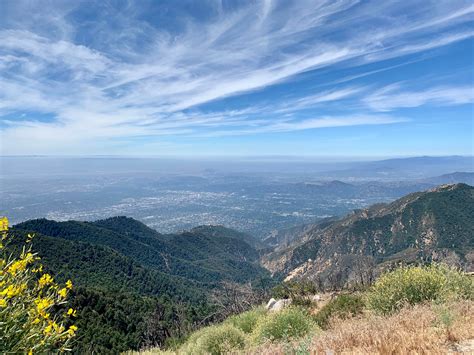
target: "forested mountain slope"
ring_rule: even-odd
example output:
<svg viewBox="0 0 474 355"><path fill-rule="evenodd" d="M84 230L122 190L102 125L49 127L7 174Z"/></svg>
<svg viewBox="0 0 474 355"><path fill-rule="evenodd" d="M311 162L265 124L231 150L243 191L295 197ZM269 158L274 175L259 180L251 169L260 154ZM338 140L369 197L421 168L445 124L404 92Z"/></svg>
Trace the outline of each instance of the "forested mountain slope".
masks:
<svg viewBox="0 0 474 355"><path fill-rule="evenodd" d="M241 282L265 275L265 270L258 265L258 252L243 240L239 238L240 234L235 231L221 227L206 226L178 234L172 234L164 235L131 218L123 217L115 217L94 222L83 222L75 221L59 222L43 219L31 220L18 224L15 228L39 233L53 237L79 242L85 242L109 247L118 252L133 259L141 265L173 275L179 276L198 281L214 283L223 280L229 280Z"/></svg>
<svg viewBox="0 0 474 355"><path fill-rule="evenodd" d="M445 261L462 267L469 270L473 270L474 254L474 187L465 184L441 185L429 191L410 194L389 204L379 204L363 210L358 210L347 216L322 227L316 225L288 247L263 257L263 264L274 273L284 274L289 278L304 278L315 279L324 284L341 286L351 282L360 282L373 277L373 273L397 262L408 262L423 260Z"/></svg>
<svg viewBox="0 0 474 355"><path fill-rule="evenodd" d="M267 277L269 273L258 264L259 253L247 243L237 238L239 233L225 228L208 226L174 235L163 235L130 218L116 217L95 222L57 222L44 219L32 220L17 225L9 231L14 237L10 248L15 249L15 245L20 245L28 233L34 233L33 250L40 255L45 267L58 281L73 280L75 285L72 303L78 310L79 342L75 350L84 353L116 353L131 349L137 349L145 344L162 345L169 337L179 337L198 324L211 321L216 309L210 299L213 290L218 289L221 281L245 282Z"/></svg>

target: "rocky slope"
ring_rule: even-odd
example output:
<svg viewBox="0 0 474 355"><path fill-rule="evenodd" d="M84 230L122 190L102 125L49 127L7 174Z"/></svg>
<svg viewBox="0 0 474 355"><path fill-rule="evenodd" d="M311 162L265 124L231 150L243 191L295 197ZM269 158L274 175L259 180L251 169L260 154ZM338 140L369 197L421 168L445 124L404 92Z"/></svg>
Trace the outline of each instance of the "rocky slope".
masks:
<svg viewBox="0 0 474 355"><path fill-rule="evenodd" d="M465 184L441 185L429 191L410 194L389 204L379 204L366 209L355 211L343 218L328 224L314 226L287 248L277 250L265 256L262 261L265 267L275 274L284 275L286 279L301 278L313 279L323 286L339 287L357 283L368 283L382 270L400 262L431 261L443 261L473 271L474 264L474 187Z"/></svg>

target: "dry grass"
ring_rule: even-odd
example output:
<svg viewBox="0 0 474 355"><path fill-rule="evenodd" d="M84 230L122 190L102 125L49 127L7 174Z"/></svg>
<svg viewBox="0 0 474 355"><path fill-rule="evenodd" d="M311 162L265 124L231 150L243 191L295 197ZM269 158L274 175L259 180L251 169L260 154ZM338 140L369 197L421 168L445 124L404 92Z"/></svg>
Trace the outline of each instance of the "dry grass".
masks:
<svg viewBox="0 0 474 355"><path fill-rule="evenodd" d="M333 320L328 330L319 333L312 338L308 338L292 344L286 343L268 343L264 345L234 352L233 354L363 354L446 354L463 353L474 354L474 301L459 301L454 303L437 306L428 304L404 308L394 315L388 316L382 316L367 312L358 317L344 320ZM157 350L144 352L140 352L140 355L154 354L170 354L174 352L161 352Z"/></svg>
<svg viewBox="0 0 474 355"><path fill-rule="evenodd" d="M333 320L330 329L315 336L308 347L311 353L318 354L332 353L339 354L368 354L439 354L454 353L453 344L474 338L474 301L463 301L443 306L422 305L406 308L391 316L379 316L368 313L360 317L347 320ZM276 345L255 349L255 353L275 354L284 353L286 348L282 345Z"/></svg>

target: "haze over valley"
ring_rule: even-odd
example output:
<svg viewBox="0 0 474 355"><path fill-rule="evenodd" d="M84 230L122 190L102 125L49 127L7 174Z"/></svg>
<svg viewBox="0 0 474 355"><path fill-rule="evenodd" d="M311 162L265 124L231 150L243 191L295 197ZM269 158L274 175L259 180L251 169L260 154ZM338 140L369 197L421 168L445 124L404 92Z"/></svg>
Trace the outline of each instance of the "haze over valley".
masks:
<svg viewBox="0 0 474 355"><path fill-rule="evenodd" d="M3 160L5 172L0 181L2 204L0 213L8 214L13 223L35 218L46 218L60 221L69 220L93 220L121 215L130 216L163 233L171 233L203 225L221 225L251 234L262 239L277 230L308 223L313 223L323 218L341 216L353 210L381 202L389 202L409 193L424 190L443 183L474 183L473 157L421 158L399 159L371 162L322 162L300 159L290 161L280 158L260 161L256 159L204 160L193 160L153 158L113 158L101 157L79 158L39 157L11 157Z"/></svg>

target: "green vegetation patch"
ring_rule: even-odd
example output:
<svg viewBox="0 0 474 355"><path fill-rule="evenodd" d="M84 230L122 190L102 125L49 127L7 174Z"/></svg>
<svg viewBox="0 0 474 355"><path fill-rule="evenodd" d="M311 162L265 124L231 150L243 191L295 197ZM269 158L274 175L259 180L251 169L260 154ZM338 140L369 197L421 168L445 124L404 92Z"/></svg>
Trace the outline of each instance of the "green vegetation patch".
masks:
<svg viewBox="0 0 474 355"><path fill-rule="evenodd" d="M260 307L231 317L226 320L226 322L241 330L245 333L248 334L252 332L260 318L264 317L266 313L265 307Z"/></svg>
<svg viewBox="0 0 474 355"><path fill-rule="evenodd" d="M298 307L290 307L279 312L271 313L259 320L252 335L254 342L258 344L267 341L287 340L300 338L317 329L317 326L305 309Z"/></svg>
<svg viewBox="0 0 474 355"><path fill-rule="evenodd" d="M274 287L271 291L272 296L276 299L292 299L292 304L298 306L303 306L307 307L311 305L311 301L310 297L318 292L318 290L314 282L302 280L294 281L284 282Z"/></svg>
<svg viewBox="0 0 474 355"><path fill-rule="evenodd" d="M363 298L359 295L355 294L343 294L330 301L315 315L314 320L321 328L326 329L328 326L331 318L339 318L344 319L352 317L356 315L361 314L364 309L365 305Z"/></svg>
<svg viewBox="0 0 474 355"><path fill-rule="evenodd" d="M393 313L406 305L412 305L428 301L445 301L451 299L474 299L474 285L473 278L457 270L444 265L434 264L429 266L419 266L403 267L390 272L380 277L367 294L367 301L370 308L380 313L385 314Z"/></svg>
<svg viewBox="0 0 474 355"><path fill-rule="evenodd" d="M189 354L225 354L233 351L245 349L246 343L246 337L243 331L229 324L224 324L217 326L213 326L204 328L192 335L180 351L180 353Z"/></svg>

